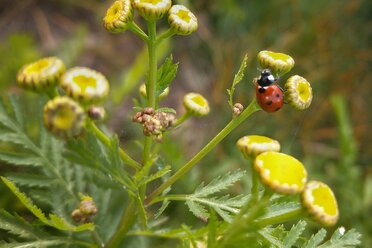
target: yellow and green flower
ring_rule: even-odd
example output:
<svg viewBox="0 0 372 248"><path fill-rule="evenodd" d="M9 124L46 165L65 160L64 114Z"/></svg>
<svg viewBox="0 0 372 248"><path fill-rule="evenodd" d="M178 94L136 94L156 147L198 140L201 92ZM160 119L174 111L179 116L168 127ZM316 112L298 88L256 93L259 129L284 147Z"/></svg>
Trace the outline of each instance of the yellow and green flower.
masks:
<svg viewBox="0 0 372 248"><path fill-rule="evenodd" d="M128 25L132 20L133 18L133 9L130 0L116 0L110 7L107 11L105 16L103 20L104 22L104 27L109 31L115 33L121 32L126 30Z"/></svg>
<svg viewBox="0 0 372 248"><path fill-rule="evenodd" d="M182 5L174 5L170 8L169 12L168 21L172 29L176 34L183 35L188 35L197 30L198 26L197 18L196 17L189 9Z"/></svg>
<svg viewBox="0 0 372 248"><path fill-rule="evenodd" d="M296 75L295 75L291 77L290 77L285 84L284 89L284 95L285 99L289 105L299 110L303 110L309 107L311 104L313 98L312 89L310 83L304 78L300 76Z"/></svg>
<svg viewBox="0 0 372 248"><path fill-rule="evenodd" d="M241 138L237 141L237 146L238 148L246 159L253 158L264 152L272 151L277 152L279 152L280 148L280 143L277 141L268 137L257 135L249 135Z"/></svg>
<svg viewBox="0 0 372 248"><path fill-rule="evenodd" d="M208 101L200 94L196 93L189 93L184 96L184 100L183 102L186 109L191 115L198 116L204 116L208 114L210 110Z"/></svg>
<svg viewBox="0 0 372 248"><path fill-rule="evenodd" d="M132 4L133 8L137 10L139 14L148 20L155 20L160 18L164 16L168 11L171 7L171 0L132 0Z"/></svg>
<svg viewBox="0 0 372 248"><path fill-rule="evenodd" d="M289 72L293 67L295 63L295 62L292 57L286 54L269 51L260 51L257 57L259 64L262 69L270 69L271 72L275 75L280 77Z"/></svg>

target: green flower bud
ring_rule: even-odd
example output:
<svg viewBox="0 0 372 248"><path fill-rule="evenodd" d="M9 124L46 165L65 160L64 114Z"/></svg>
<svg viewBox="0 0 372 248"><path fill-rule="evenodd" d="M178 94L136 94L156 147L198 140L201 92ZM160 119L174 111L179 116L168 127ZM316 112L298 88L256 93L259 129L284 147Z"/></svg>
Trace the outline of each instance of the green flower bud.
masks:
<svg viewBox="0 0 372 248"><path fill-rule="evenodd" d="M336 199L333 192L328 185L318 181L309 181L306 185L304 190L301 196L302 203L307 212L311 218L322 225L329 226L335 225L339 217L339 212Z"/></svg>
<svg viewBox="0 0 372 248"><path fill-rule="evenodd" d="M121 32L126 30L127 28L128 23L132 21L133 17L133 9L130 0L116 0L110 7L107 11L105 16L103 20L104 22L104 27L109 31L115 33Z"/></svg>
<svg viewBox="0 0 372 248"><path fill-rule="evenodd" d="M270 188L272 190L277 193L286 194L296 194L302 192L304 188L305 184L307 180L307 173L302 163L293 157L289 155L277 152L264 152L257 156L254 162L254 168L258 173L263 184Z"/></svg>
<svg viewBox="0 0 372 248"><path fill-rule="evenodd" d="M184 96L184 105L187 111L191 114L195 116L204 116L208 114L210 110L208 102L202 95L195 93L189 93Z"/></svg>
<svg viewBox="0 0 372 248"><path fill-rule="evenodd" d="M43 120L46 127L50 131L58 137L63 138L70 138L78 136L82 133L85 123L85 113L82 107L77 103L68 97L64 96L65 97L57 97L47 102L44 108Z"/></svg>
<svg viewBox="0 0 372 248"><path fill-rule="evenodd" d="M108 94L109 88L109 84L106 78L100 73L94 70L88 68L82 67L77 67L70 69L62 76L61 81L61 86L65 91L67 95L76 100L82 103L87 104L98 103L102 101Z"/></svg>
<svg viewBox="0 0 372 248"><path fill-rule="evenodd" d="M17 81L20 86L26 89L32 90L38 92L57 85L61 76L65 70L65 66L62 60L56 57L46 57L48 58L43 58L32 63L24 65L19 71L17 75Z"/></svg>
<svg viewBox="0 0 372 248"><path fill-rule="evenodd" d="M174 5L170 8L169 12L168 21L171 27L176 34L183 35L188 35L197 30L198 26L197 18L195 16L191 11L184 6L182 5Z"/></svg>
<svg viewBox="0 0 372 248"><path fill-rule="evenodd" d="M271 151L278 152L280 149L280 143L277 141L270 138L264 136L254 135L248 135L250 136L245 136L241 138L237 141L237 146L238 148L246 159L253 158L264 152Z"/></svg>
<svg viewBox="0 0 372 248"><path fill-rule="evenodd" d="M273 74L278 76L282 76L290 71L293 67L295 63L293 59L293 58L288 55L282 53L278 53L270 51L260 51L258 55L258 61L260 65L263 69L270 69L270 70Z"/></svg>
<svg viewBox="0 0 372 248"><path fill-rule="evenodd" d="M141 16L148 20L154 20L159 19L165 15L167 13L171 6L171 0L132 0L132 4L133 8L137 10Z"/></svg>
<svg viewBox="0 0 372 248"><path fill-rule="evenodd" d="M285 100L286 100L288 104L296 109L301 110L303 110L309 107L312 101L313 96L312 91L312 89L310 83L304 78L300 76L296 75L291 77L290 77L285 84L284 89Z"/></svg>

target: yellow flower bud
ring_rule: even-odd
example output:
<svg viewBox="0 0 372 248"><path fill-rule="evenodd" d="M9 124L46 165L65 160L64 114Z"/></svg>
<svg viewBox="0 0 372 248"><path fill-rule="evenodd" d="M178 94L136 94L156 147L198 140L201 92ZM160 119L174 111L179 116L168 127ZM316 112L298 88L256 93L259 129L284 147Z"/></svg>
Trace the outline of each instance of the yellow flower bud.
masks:
<svg viewBox="0 0 372 248"><path fill-rule="evenodd" d="M137 10L141 16L148 20L154 20L159 19L165 15L167 13L171 6L171 0L132 0L132 4L133 8Z"/></svg>
<svg viewBox="0 0 372 248"><path fill-rule="evenodd" d="M248 135L250 136L245 136L241 138L237 141L237 146L238 148L246 159L253 158L264 152L271 151L278 152L280 149L280 143L277 141L270 138L264 136L254 135Z"/></svg>
<svg viewBox="0 0 372 248"><path fill-rule="evenodd" d="M65 97L57 97L47 102L44 108L44 113L43 117L44 123L47 129L57 136L61 138L68 138L75 137L81 134L82 131L85 124L85 113L82 107L77 103L68 97L64 96Z"/></svg>
<svg viewBox="0 0 372 248"><path fill-rule="evenodd" d="M20 86L26 89L32 90L38 92L54 86L58 84L60 76L64 73L65 69L65 65L64 65L63 61L56 57L46 57L48 58L43 58L32 63L24 65L19 71L17 75L17 81Z"/></svg>
<svg viewBox="0 0 372 248"><path fill-rule="evenodd" d="M312 91L312 89L310 83L304 78L300 76L296 75L291 77L290 77L285 84L284 88L285 90L284 91L285 99L289 105L299 110L303 110L309 107L312 101L313 96Z"/></svg>
<svg viewBox="0 0 372 248"><path fill-rule="evenodd" d="M254 168L258 173L263 183L264 184L275 192L285 194L296 194L302 192L303 189L307 180L307 173L302 163L293 157L289 155L277 152L264 152L257 156L254 162Z"/></svg>
<svg viewBox="0 0 372 248"><path fill-rule="evenodd" d="M210 110L208 102L203 96L197 93L189 93L184 96L184 105L187 111L191 114L195 116L204 116L208 114Z"/></svg>
<svg viewBox="0 0 372 248"><path fill-rule="evenodd" d="M133 17L133 9L130 0L116 0L110 7L107 11L105 16L103 20L104 22L104 27L109 31L115 33L121 32L126 30L127 28L128 23L132 21Z"/></svg>
<svg viewBox="0 0 372 248"><path fill-rule="evenodd" d="M271 51L260 51L258 55L258 61L260 65L263 69L270 69L270 70L274 75L278 76L282 76L290 71L293 67L295 63L293 59L293 58L286 54L273 52Z"/></svg>
<svg viewBox="0 0 372 248"><path fill-rule="evenodd" d="M98 72L94 70L88 68L82 67L77 67L70 69L62 76L61 81L61 86L65 91L67 95L76 100L82 103L86 104L97 103L102 101L108 94L109 88L109 84L105 76Z"/></svg>
<svg viewBox="0 0 372 248"><path fill-rule="evenodd" d="M174 31L176 34L183 35L188 35L197 30L198 26L197 18L195 16L191 11L184 6L182 5L174 5L170 8L169 12L168 21L171 27Z"/></svg>
<svg viewBox="0 0 372 248"><path fill-rule="evenodd" d="M329 226L336 224L339 216L339 212L336 199L332 191L329 186L321 182L317 181L309 181L306 185L304 190L301 195L302 203L304 207L309 214L311 218L322 225Z"/></svg>

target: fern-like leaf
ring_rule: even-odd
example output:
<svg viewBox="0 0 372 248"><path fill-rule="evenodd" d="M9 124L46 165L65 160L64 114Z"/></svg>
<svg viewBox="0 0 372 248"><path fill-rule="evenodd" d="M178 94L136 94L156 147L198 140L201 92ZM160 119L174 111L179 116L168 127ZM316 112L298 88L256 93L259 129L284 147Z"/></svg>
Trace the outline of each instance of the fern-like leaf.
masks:
<svg viewBox="0 0 372 248"><path fill-rule="evenodd" d="M43 162L41 158L37 156L34 156L30 154L15 153L7 152L0 152L0 160L1 160L10 164L12 164L22 166L29 166L38 167L43 165Z"/></svg>
<svg viewBox="0 0 372 248"><path fill-rule="evenodd" d="M284 240L284 245L287 247L292 247L295 243L298 240L305 229L307 224L305 221L300 221L295 225L293 225L291 229L288 233Z"/></svg>
<svg viewBox="0 0 372 248"><path fill-rule="evenodd" d="M339 227L333 234L330 240L323 244L317 247L320 248L332 248L355 247L359 245L360 245L361 234L359 233L354 229L349 230L345 233L344 234L345 230L343 227Z"/></svg>
<svg viewBox="0 0 372 248"><path fill-rule="evenodd" d="M227 89L228 94L229 98L228 102L231 108L233 108L234 103L233 102L233 95L235 91L236 86L238 85L243 78L244 76L244 71L247 66L247 62L248 58L247 53L244 57L239 69L237 73L238 74L235 74L233 82L231 89Z"/></svg>
<svg viewBox="0 0 372 248"><path fill-rule="evenodd" d="M178 63L173 63L173 58L171 54L160 67L157 72L157 77L158 79L156 91L157 95L161 94L170 84L176 76L178 68Z"/></svg>
<svg viewBox="0 0 372 248"><path fill-rule="evenodd" d="M316 248L325 238L327 234L327 231L325 229L321 228L316 234L312 235L306 244L303 248Z"/></svg>

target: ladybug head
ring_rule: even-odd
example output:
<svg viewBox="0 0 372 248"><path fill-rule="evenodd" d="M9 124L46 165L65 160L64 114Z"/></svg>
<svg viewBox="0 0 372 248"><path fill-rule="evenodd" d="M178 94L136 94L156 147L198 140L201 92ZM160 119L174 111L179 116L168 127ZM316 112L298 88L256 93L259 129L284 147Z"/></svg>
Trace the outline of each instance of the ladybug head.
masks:
<svg viewBox="0 0 372 248"><path fill-rule="evenodd" d="M269 69L265 69L261 71L261 74L257 81L258 84L262 87L268 86L276 82L274 81L277 81L277 78L275 78Z"/></svg>

